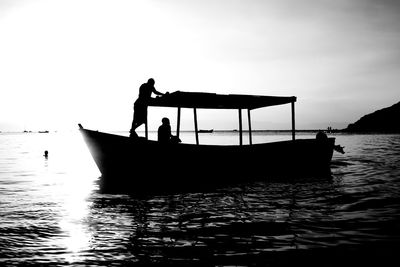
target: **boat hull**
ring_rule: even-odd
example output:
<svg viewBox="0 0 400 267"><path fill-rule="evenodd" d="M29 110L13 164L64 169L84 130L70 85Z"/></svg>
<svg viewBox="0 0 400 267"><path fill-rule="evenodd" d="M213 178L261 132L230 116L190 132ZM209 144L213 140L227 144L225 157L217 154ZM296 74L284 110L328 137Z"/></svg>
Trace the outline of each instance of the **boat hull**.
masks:
<svg viewBox="0 0 400 267"><path fill-rule="evenodd" d="M329 138L323 142L315 139L303 139L259 144L236 146L180 144L163 144L141 138L137 139L80 128L80 130L96 164L102 174L101 181L103 185L109 187L118 186L130 191L179 189L186 188L199 188L204 186L215 185L237 182L246 182L254 180L264 180L270 177L284 177L311 174L325 175L330 174L330 165L335 139Z"/></svg>

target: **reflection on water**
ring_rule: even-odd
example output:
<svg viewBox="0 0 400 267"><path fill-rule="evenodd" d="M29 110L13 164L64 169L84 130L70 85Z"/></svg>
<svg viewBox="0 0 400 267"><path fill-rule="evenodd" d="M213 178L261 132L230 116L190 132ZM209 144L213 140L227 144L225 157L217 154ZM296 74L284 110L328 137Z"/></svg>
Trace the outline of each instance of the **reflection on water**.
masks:
<svg viewBox="0 0 400 267"><path fill-rule="evenodd" d="M104 194L99 191L98 182L99 174L80 136L55 134L7 135L1 134L0 146L0 264L13 265L28 263L58 265L93 265L97 266L124 265L133 263L152 264L229 266L234 265L263 265L280 266L304 263L316 266L338 266L346 257L346 263L383 263L393 258L399 245L400 229L399 195L400 137L387 135L337 135L338 142L345 147L346 155L335 154L332 167L333 175L332 179L298 179L294 181L277 181L268 176L263 182L235 185L204 192L190 192L165 195L144 196L120 194ZM259 138L278 139L283 136L259 136ZM47 160L43 156L43 150L50 151Z"/></svg>
<svg viewBox="0 0 400 267"><path fill-rule="evenodd" d="M81 142L80 136L76 135L48 134L3 134L1 138L0 159L0 193L1 217L0 221L1 245L0 258L15 258L17 262L34 259L35 262L73 262L80 259L79 253L89 248L90 233L85 226L90 205L89 198L95 187L94 181L99 173L93 167L90 157L84 147L78 146L70 146L75 142ZM49 151L48 158L44 156L45 149Z"/></svg>
<svg viewBox="0 0 400 267"><path fill-rule="evenodd" d="M57 240L58 246L64 247L68 254L66 254L66 262L73 262L85 260L84 255L79 252L88 250L90 247L91 233L85 224L89 214L90 203L88 199L93 189L93 184L88 182L88 180L81 179L77 180L76 179L64 184L63 189L69 192L73 192L75 193L66 195L62 202L62 206L60 207L62 214L58 224L59 224L60 229L65 235L59 240Z"/></svg>

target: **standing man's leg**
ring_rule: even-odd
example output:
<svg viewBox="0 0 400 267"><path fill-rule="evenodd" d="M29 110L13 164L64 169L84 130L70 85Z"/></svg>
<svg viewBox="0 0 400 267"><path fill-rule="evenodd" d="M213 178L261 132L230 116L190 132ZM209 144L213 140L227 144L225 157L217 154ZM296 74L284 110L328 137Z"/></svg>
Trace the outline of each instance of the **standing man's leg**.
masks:
<svg viewBox="0 0 400 267"><path fill-rule="evenodd" d="M136 102L134 106L134 111L132 123L130 131L130 137L138 137L137 133L135 132L136 128L140 126L141 123L139 122L138 118L140 114L140 107Z"/></svg>
<svg viewBox="0 0 400 267"><path fill-rule="evenodd" d="M146 122L147 116L147 107L148 106L144 105L135 104L134 109L134 116L130 132L130 137L138 137L137 133L135 131L139 126Z"/></svg>

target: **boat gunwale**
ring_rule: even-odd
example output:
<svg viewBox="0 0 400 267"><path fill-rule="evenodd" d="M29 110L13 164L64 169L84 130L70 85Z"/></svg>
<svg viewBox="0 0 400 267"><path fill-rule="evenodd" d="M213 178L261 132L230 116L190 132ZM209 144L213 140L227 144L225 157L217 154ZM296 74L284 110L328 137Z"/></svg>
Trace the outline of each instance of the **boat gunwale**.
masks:
<svg viewBox="0 0 400 267"><path fill-rule="evenodd" d="M94 130L87 129L82 127L78 130L82 131L86 131L93 134L97 134L110 137L111 138L118 138L128 141L132 144L145 145L147 144L165 146L176 146L199 147L223 147L230 148L228 147L236 148L241 147L245 148L250 147L258 147L270 145L277 145L281 144L290 143L306 142L315 141L316 139L307 138L301 139L289 140L291 139L269 142L258 143L248 144L241 144L243 145L238 144L234 145L235 144L205 144L179 143L168 143L164 144L154 140L147 139L143 137L136 138L132 138L127 136L110 133ZM336 137L328 137L328 140L334 141Z"/></svg>

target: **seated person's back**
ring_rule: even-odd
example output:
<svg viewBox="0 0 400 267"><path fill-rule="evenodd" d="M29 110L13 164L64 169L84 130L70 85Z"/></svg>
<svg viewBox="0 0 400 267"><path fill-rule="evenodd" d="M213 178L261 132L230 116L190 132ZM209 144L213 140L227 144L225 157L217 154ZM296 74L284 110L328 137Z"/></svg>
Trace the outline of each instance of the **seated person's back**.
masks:
<svg viewBox="0 0 400 267"><path fill-rule="evenodd" d="M163 118L162 120L162 124L158 129L158 141L164 143L169 143L171 139L171 130L170 123L168 118Z"/></svg>

